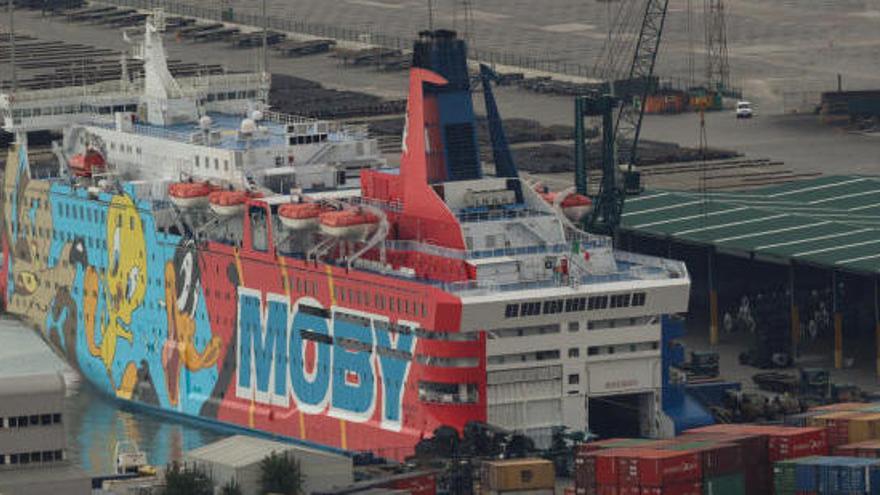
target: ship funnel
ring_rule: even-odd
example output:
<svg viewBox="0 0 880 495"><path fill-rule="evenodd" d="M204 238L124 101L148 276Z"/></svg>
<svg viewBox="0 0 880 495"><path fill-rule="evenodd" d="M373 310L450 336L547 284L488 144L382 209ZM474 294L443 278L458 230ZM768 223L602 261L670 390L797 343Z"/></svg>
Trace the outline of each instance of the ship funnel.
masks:
<svg viewBox="0 0 880 495"><path fill-rule="evenodd" d="M465 41L458 38L455 31L447 30L421 31L413 51L413 66L426 69L443 77L448 82L442 86L426 84L424 89L425 107L425 118L428 134L428 180L432 183L447 181L480 179L483 175L479 159L476 125L471 94L470 77L467 64L467 47Z"/></svg>

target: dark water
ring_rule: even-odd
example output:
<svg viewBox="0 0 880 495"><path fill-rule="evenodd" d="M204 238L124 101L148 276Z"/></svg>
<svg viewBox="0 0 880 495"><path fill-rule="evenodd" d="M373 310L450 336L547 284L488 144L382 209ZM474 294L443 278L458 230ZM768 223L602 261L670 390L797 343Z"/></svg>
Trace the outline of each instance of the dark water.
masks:
<svg viewBox="0 0 880 495"><path fill-rule="evenodd" d="M65 420L68 436L68 456L93 475L109 474L115 471L114 451L118 441L134 442L145 452L150 463L159 466L181 458L184 452L228 436L228 432L142 411L121 408L119 403L103 395L84 383L79 383L79 379L33 330L12 319L0 317L0 377L11 377L36 373L55 372L64 372L69 391L66 403Z"/></svg>

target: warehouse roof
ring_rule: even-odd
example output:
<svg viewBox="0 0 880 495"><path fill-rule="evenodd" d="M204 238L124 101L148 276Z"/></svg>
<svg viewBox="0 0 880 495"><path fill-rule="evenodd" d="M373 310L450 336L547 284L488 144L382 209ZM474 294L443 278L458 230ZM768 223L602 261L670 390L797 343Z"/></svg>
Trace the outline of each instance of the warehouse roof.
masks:
<svg viewBox="0 0 880 495"><path fill-rule="evenodd" d="M821 265L844 270L875 273L880 272L880 177L849 176L829 176L744 192L710 192L706 193L662 190L648 190L638 196L627 199L622 220L622 230L712 246L724 250Z"/></svg>
<svg viewBox="0 0 880 495"><path fill-rule="evenodd" d="M286 443L260 438L242 435L236 435L201 447L187 452L186 457L191 460L198 460L216 463L233 467L241 467L258 463L273 452L280 454L291 451L295 457L299 455L307 455L313 457L319 457L326 460L339 460L350 463L350 458L342 454L337 454L296 444Z"/></svg>

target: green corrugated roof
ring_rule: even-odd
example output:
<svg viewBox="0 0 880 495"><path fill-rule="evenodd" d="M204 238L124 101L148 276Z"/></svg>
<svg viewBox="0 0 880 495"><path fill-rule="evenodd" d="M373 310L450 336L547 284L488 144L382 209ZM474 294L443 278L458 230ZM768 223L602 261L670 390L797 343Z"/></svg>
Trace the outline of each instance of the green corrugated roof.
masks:
<svg viewBox="0 0 880 495"><path fill-rule="evenodd" d="M847 270L865 272L880 272L880 177L848 176L828 176L745 192L714 192L706 193L660 190L649 190L638 196L627 199L622 220L622 228L629 231L694 243L712 245L723 249L812 263Z"/></svg>

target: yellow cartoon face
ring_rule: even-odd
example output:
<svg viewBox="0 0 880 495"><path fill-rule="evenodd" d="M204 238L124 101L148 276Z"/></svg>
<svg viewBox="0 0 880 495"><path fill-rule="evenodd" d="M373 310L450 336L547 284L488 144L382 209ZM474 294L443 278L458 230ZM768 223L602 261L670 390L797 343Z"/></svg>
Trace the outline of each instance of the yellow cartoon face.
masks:
<svg viewBox="0 0 880 495"><path fill-rule="evenodd" d="M106 282L111 321L121 321L127 325L131 323L133 313L143 302L146 291L146 270L145 239L142 224L135 205L129 196L115 196L111 202L107 225L108 265Z"/></svg>

